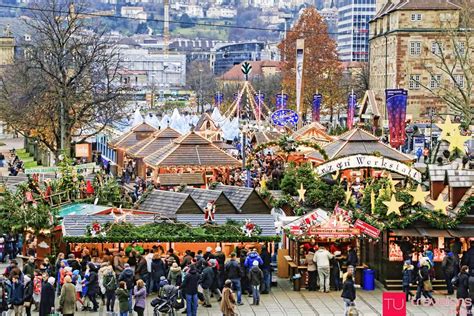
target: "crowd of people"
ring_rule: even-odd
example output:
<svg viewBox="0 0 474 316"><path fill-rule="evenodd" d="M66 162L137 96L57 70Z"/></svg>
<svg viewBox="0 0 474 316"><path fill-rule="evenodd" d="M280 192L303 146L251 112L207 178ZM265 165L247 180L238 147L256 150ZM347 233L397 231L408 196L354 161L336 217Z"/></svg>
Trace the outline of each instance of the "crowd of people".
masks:
<svg viewBox="0 0 474 316"><path fill-rule="evenodd" d="M260 305L260 294L269 294L271 285L271 256L264 244L260 251L238 247L228 258L219 246L214 249L208 247L205 252L200 250L195 253L188 249L181 258L171 248L165 253L162 247L156 246L151 249L145 249L134 242L122 251L111 254L106 250L100 258L91 255L92 251L85 248L78 252L76 248L69 254L59 253L54 264L46 257L40 262L32 255L21 269L16 259L11 259L0 281L0 311L12 309L15 316L24 315L30 316L33 309L39 311L40 316L58 312L64 315L73 315L77 310L97 312L101 303L108 314L117 312L122 316L131 314L144 315L147 295L157 295L161 298L170 297L170 293L177 293L170 305L177 309L184 309L183 314L196 315L199 304L204 308L212 307L212 304L220 304L223 315L235 315L235 305L243 305L242 295L247 294L252 297L254 305ZM187 303L180 304L180 300Z"/></svg>
<svg viewBox="0 0 474 316"><path fill-rule="evenodd" d="M8 167L8 171L10 176L15 176L19 174L17 173L24 172L24 164L17 154L15 149L11 149L9 153L9 157L5 156L5 154L1 153L0 154L0 167Z"/></svg>

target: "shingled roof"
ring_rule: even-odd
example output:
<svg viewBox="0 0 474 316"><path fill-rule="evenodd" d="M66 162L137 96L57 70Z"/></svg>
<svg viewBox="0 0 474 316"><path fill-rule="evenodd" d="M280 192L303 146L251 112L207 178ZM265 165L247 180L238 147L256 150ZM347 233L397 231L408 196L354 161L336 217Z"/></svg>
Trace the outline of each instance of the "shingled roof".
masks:
<svg viewBox="0 0 474 316"><path fill-rule="evenodd" d="M414 158L404 154L397 150L390 147L382 142L375 136L366 131L359 128L356 128L345 133L340 136L339 139L323 147L327 154L330 160L346 156L360 154L371 155L376 152L385 157L393 160L405 162L414 160ZM308 157L321 160L323 158L319 152L316 151L308 155Z"/></svg>
<svg viewBox="0 0 474 316"><path fill-rule="evenodd" d="M447 170L447 174L449 186L452 187L456 187L469 188L474 186L474 170L470 169L454 170L450 169L452 170Z"/></svg>
<svg viewBox="0 0 474 316"><path fill-rule="evenodd" d="M216 190L200 189L196 188L186 187L182 192L190 195L194 201L198 204L203 212L207 205L211 201L215 201L216 213L223 214L234 214L238 212L238 209L236 208L222 191Z"/></svg>
<svg viewBox="0 0 474 316"><path fill-rule="evenodd" d="M190 196L189 194L177 192L160 190L153 190L139 205L137 210L148 213L158 214L164 217L173 218L179 213L184 214L203 214L200 208Z"/></svg>
<svg viewBox="0 0 474 316"><path fill-rule="evenodd" d="M392 12L399 10L458 10L462 8L459 1L445 0L402 0L396 2L389 0L387 2L376 15L373 19L376 19Z"/></svg>
<svg viewBox="0 0 474 316"><path fill-rule="evenodd" d="M153 133L157 131L157 129L147 123L143 122L122 135L115 139L110 142L110 146L113 148L121 148L125 149L136 144L138 142L145 139Z"/></svg>
<svg viewBox="0 0 474 316"><path fill-rule="evenodd" d="M215 186L214 190L222 191L226 196L238 210L242 213L252 214L261 213L270 213L270 208L257 193L254 188L250 188L246 187L225 185L219 183Z"/></svg>
<svg viewBox="0 0 474 316"><path fill-rule="evenodd" d="M260 132L255 132L252 138L252 141L256 143L257 146L260 145L264 144L269 142L278 140L282 135L280 132L273 132L258 131Z"/></svg>
<svg viewBox="0 0 474 316"><path fill-rule="evenodd" d="M170 173L168 174L160 174L158 182L161 186L168 186L189 185L201 185L205 184L202 173Z"/></svg>
<svg viewBox="0 0 474 316"><path fill-rule="evenodd" d="M210 141L192 131L175 140L169 145L144 158L145 163L153 167L191 166L200 166L202 167L209 166L213 167L226 166L236 167L241 165L241 162L223 151L216 146Z"/></svg>
<svg viewBox="0 0 474 316"><path fill-rule="evenodd" d="M154 133L149 137L128 148L125 152L129 155L136 158L142 158L147 156L153 153L169 144L174 140L182 136L179 132L169 127Z"/></svg>
<svg viewBox="0 0 474 316"><path fill-rule="evenodd" d="M323 125L318 122L313 122L295 131L292 135L295 140L302 140L315 142L321 145L324 145L328 143L333 141L333 138L326 133L326 129Z"/></svg>

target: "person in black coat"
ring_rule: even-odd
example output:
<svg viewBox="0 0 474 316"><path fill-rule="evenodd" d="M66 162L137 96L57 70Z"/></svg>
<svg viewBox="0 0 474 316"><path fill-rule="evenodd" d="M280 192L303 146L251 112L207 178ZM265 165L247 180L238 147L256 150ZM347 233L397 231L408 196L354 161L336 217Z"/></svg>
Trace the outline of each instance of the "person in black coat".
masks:
<svg viewBox="0 0 474 316"><path fill-rule="evenodd" d="M165 276L166 278L166 270L167 270L165 262L161 258L160 254L156 253L153 256L151 264L151 287L148 292L154 292L154 291L158 292L159 288L159 285L161 276Z"/></svg>
<svg viewBox="0 0 474 316"><path fill-rule="evenodd" d="M204 307L211 307L210 300L210 298L211 288L214 282L214 278L215 276L213 268L216 265L211 266L211 262L210 260L209 265L209 266L204 269L201 274L199 282L202 288L203 288L203 292L205 301ZM216 259L211 259L214 260Z"/></svg>
<svg viewBox="0 0 474 316"><path fill-rule="evenodd" d="M469 269L469 271L474 271L474 241L471 241L470 247L468 251L464 253L462 259L462 263L463 265L467 265Z"/></svg>
<svg viewBox="0 0 474 316"><path fill-rule="evenodd" d="M39 316L46 316L50 315L54 306L55 295L54 294L54 288L53 286L55 282L55 280L53 277L49 277L47 281L48 282L44 282L41 290L40 305L39 312Z"/></svg>
<svg viewBox="0 0 474 316"><path fill-rule="evenodd" d="M469 296L471 300L471 302L474 302L474 271L470 270L470 275L468 280L468 284ZM468 315L470 315L472 314L472 310L473 304L470 304L470 306L467 306Z"/></svg>
<svg viewBox="0 0 474 316"><path fill-rule="evenodd" d="M358 265L358 258L357 253L355 247L352 247L350 244L348 247L348 252L347 263L348 267L349 265L355 267Z"/></svg>
<svg viewBox="0 0 474 316"><path fill-rule="evenodd" d="M194 265L191 265L181 285L181 288L186 298L186 305L187 315L195 316L197 315L198 301L198 286L200 278Z"/></svg>
<svg viewBox="0 0 474 316"><path fill-rule="evenodd" d="M347 274L347 275L346 279L343 285L343 288L341 296L342 297L345 304L344 306L345 308L345 315L348 315L349 309L349 307L354 305L354 302L356 298L356 292L352 273L350 270Z"/></svg>
<svg viewBox="0 0 474 316"><path fill-rule="evenodd" d="M267 249L267 246L263 245L261 251L260 256L263 262L261 268L264 275L264 281L263 279L261 294L267 294L270 292L271 286L271 256Z"/></svg>
<svg viewBox="0 0 474 316"><path fill-rule="evenodd" d="M25 275L24 278L24 298L23 296L24 305L26 313L27 316L31 316L31 306L33 303L33 282L29 276Z"/></svg>
<svg viewBox="0 0 474 316"><path fill-rule="evenodd" d="M461 270L457 277L455 284L453 284L457 287L456 294L457 301L456 310L456 315L459 316L460 314L460 309L462 304L465 299L469 298L469 275L467 272L469 267L465 265L461 267ZM467 309L468 305L468 304L465 303Z"/></svg>
<svg viewBox="0 0 474 316"><path fill-rule="evenodd" d="M89 273L89 282L86 295L90 300L93 304L93 312L97 312L98 310L99 305L96 299L96 295L98 294L99 288L97 269L93 263L89 261L88 266L90 272Z"/></svg>

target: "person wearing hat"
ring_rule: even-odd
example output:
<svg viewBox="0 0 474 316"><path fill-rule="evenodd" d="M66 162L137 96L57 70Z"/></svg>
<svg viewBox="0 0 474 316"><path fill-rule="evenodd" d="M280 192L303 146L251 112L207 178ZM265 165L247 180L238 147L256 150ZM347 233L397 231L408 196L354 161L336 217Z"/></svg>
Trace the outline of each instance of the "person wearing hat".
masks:
<svg viewBox="0 0 474 316"><path fill-rule="evenodd" d="M341 263L343 259L341 251L337 250L334 252L334 256L331 260L332 267L330 269L331 276L332 282L334 285L335 291L338 291L342 290L342 286L341 279L342 272L341 267Z"/></svg>
<svg viewBox="0 0 474 316"><path fill-rule="evenodd" d="M53 310L55 303L54 287L53 287L55 283L55 278L53 277L49 277L42 287L41 292L39 315L40 316L46 316L50 315L53 311Z"/></svg>
<svg viewBox="0 0 474 316"><path fill-rule="evenodd" d="M209 262L207 267L203 270L200 278L199 283L203 289L204 300L204 304L203 306L208 308L212 307L210 303L210 295L211 287L213 283L214 279L214 272L213 267L215 267L216 263L215 259L211 259Z"/></svg>
<svg viewBox="0 0 474 316"><path fill-rule="evenodd" d="M168 274L168 280L170 284L176 286L180 286L181 284L181 278L182 270L180 266L175 262L174 262L170 268Z"/></svg>
<svg viewBox="0 0 474 316"><path fill-rule="evenodd" d="M129 294L129 311L131 314L132 310L132 295L134 284L134 273L129 264L125 262L124 267L124 269L120 275L118 281L122 281L126 283L126 289L128 290Z"/></svg>
<svg viewBox="0 0 474 316"><path fill-rule="evenodd" d="M206 248L206 252L203 256L203 258L207 261L211 260L209 259L214 259L215 257L213 253L212 255L212 248L210 247L208 247Z"/></svg>
<svg viewBox="0 0 474 316"><path fill-rule="evenodd" d="M224 282L223 293L222 291L221 311L223 315L224 316L232 316L237 315L235 311L236 302L232 291L232 281L228 279Z"/></svg>
<svg viewBox="0 0 474 316"><path fill-rule="evenodd" d="M220 302L222 297L220 287L220 275L221 275L220 271L220 267L218 262L217 259L210 259L211 266L213 270L214 274L212 285L211 284L210 291L211 293L216 295L217 297L218 302Z"/></svg>
<svg viewBox="0 0 474 316"><path fill-rule="evenodd" d="M260 287L262 283L263 279L263 273L261 269L259 267L259 262L255 260L252 264L252 267L249 272L249 280L252 290L253 301L252 305L259 305L260 297Z"/></svg>
<svg viewBox="0 0 474 316"><path fill-rule="evenodd" d="M25 308L26 314L27 316L31 316L31 306L34 302L33 297L33 282L29 276L25 275L23 279L24 285L24 291L23 304Z"/></svg>

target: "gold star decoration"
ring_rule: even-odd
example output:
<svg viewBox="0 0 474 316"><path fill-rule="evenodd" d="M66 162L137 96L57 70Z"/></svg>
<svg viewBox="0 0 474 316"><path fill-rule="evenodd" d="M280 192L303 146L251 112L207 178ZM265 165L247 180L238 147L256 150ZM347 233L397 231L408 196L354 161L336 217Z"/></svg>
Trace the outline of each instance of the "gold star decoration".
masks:
<svg viewBox="0 0 474 316"><path fill-rule="evenodd" d="M375 193L372 188L370 197L371 205L371 213L373 214L375 210Z"/></svg>
<svg viewBox="0 0 474 316"><path fill-rule="evenodd" d="M306 190L307 189L304 189L303 185L301 182L300 189L297 190L299 197L299 201L303 201L303 202L305 201L305 197L304 197Z"/></svg>
<svg viewBox="0 0 474 316"><path fill-rule="evenodd" d="M345 205L348 205L349 201L350 200L352 195L352 191L348 185L346 192L345 193Z"/></svg>
<svg viewBox="0 0 474 316"><path fill-rule="evenodd" d="M335 174L336 175L332 175L333 180L337 180L337 179L339 175L339 170L337 170Z"/></svg>
<svg viewBox="0 0 474 316"><path fill-rule="evenodd" d="M401 216L400 207L405 203L403 202L398 202L395 197L395 194L392 194L391 199L390 201L383 201L383 202L387 207L388 209L386 214L387 216L391 214L392 213L394 213L400 216Z"/></svg>
<svg viewBox="0 0 474 316"><path fill-rule="evenodd" d="M459 131L455 131L445 138L450 144L449 147L449 151L453 151L457 148L464 152L464 143L469 140L472 137L468 135L465 136L461 135Z"/></svg>
<svg viewBox="0 0 474 316"><path fill-rule="evenodd" d="M450 204L450 202L449 201L445 201L441 194L440 193L437 200L431 200L430 203L431 204L433 205L433 209L436 211L437 210L442 212L442 213L448 215L447 208Z"/></svg>
<svg viewBox="0 0 474 316"><path fill-rule="evenodd" d="M387 178L388 179L391 186L392 191L396 192L395 186L401 181L395 180L394 181L390 172Z"/></svg>
<svg viewBox="0 0 474 316"><path fill-rule="evenodd" d="M420 203L423 205L426 205L426 202L425 197L429 195L429 191L423 192L420 184L418 184L416 191L408 191L408 192L413 198L412 205L414 205L419 202Z"/></svg>
<svg viewBox="0 0 474 316"><path fill-rule="evenodd" d="M448 114L444 123L440 123L436 124L442 131L440 137L441 139L446 140L448 136L453 134L453 132L458 132L460 124L456 123L452 123L449 115Z"/></svg>

